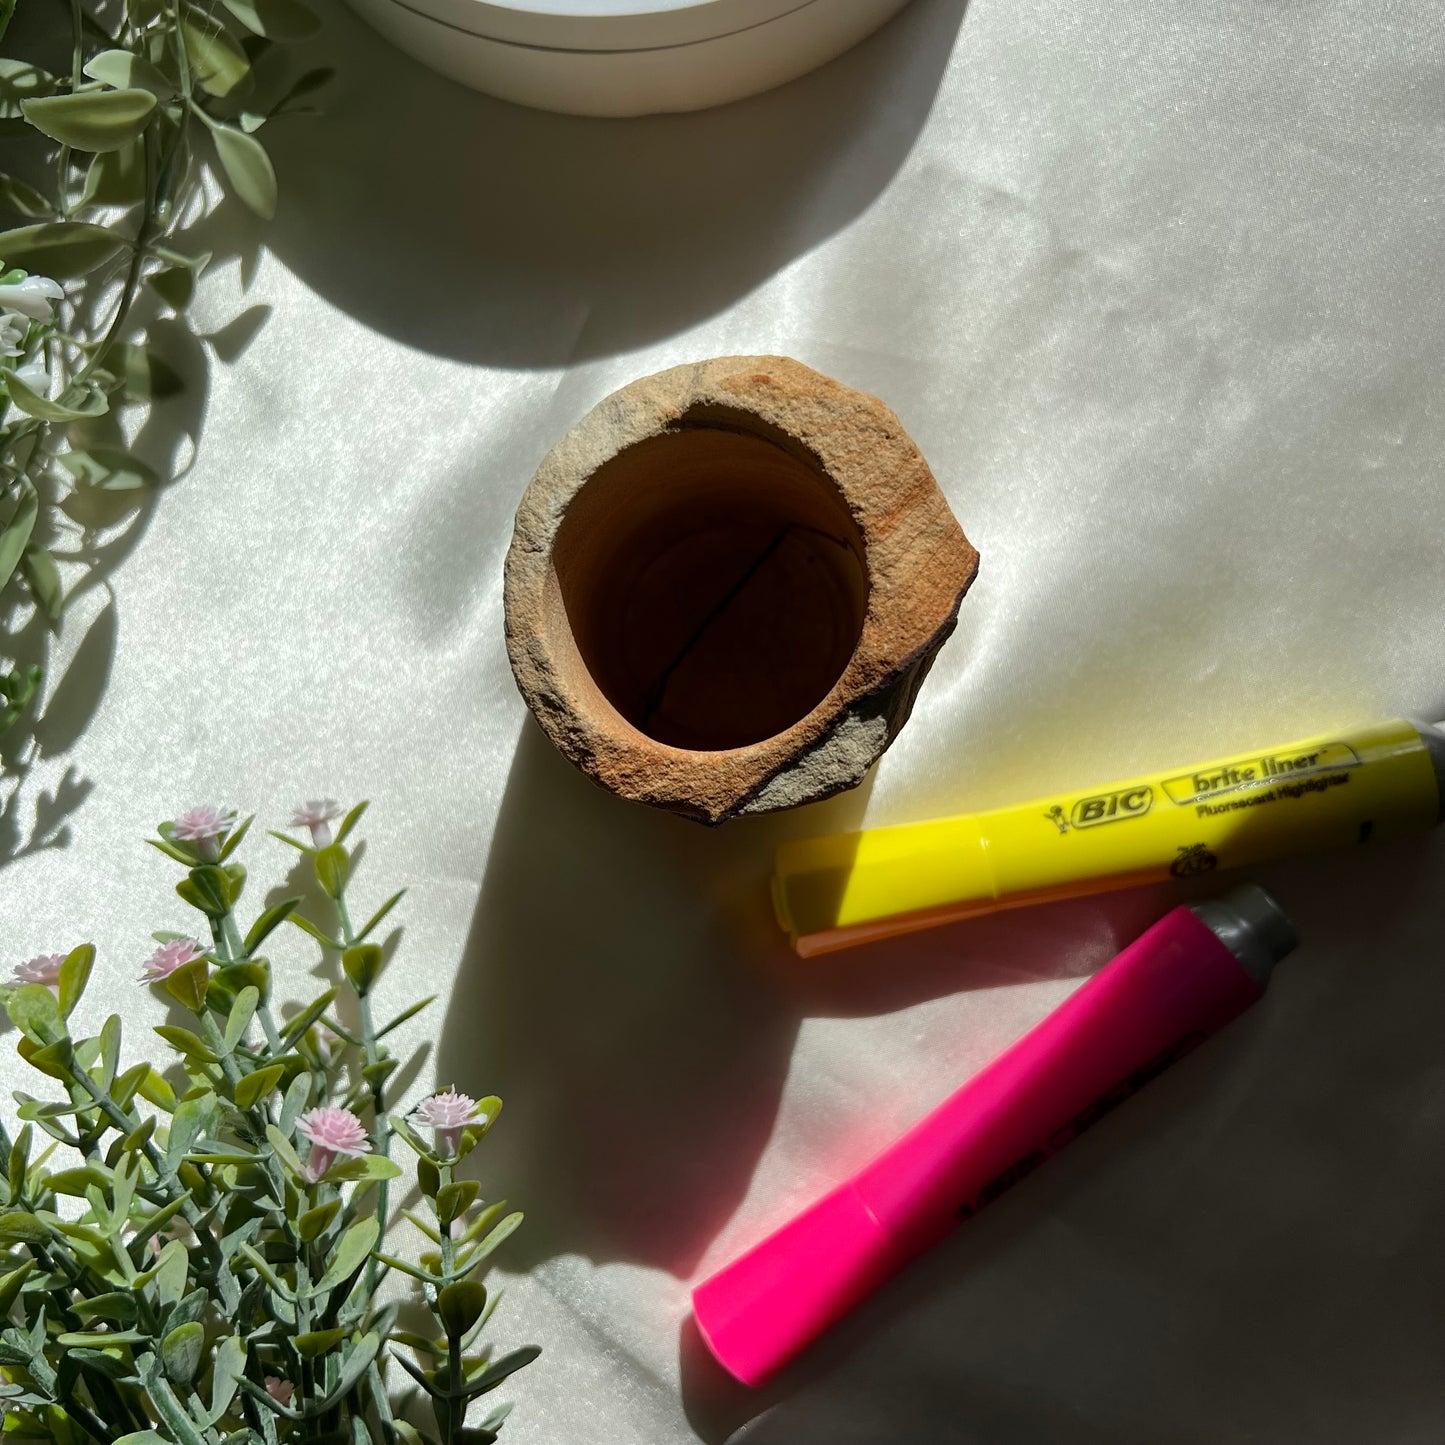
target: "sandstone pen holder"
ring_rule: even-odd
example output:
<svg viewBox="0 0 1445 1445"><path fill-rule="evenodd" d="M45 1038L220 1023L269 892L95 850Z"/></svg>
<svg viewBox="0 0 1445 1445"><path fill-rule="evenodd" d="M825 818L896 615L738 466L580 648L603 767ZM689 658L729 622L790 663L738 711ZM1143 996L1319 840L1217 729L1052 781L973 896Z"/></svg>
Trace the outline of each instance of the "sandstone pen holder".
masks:
<svg viewBox="0 0 1445 1445"><path fill-rule="evenodd" d="M619 795L709 823L814 801L855 786L896 736L939 647L950 633L979 562L917 448L885 404L784 357L728 357L671 369L628 385L595 407L549 453L521 499L505 571L506 639L521 694L556 747L598 783Z"/></svg>

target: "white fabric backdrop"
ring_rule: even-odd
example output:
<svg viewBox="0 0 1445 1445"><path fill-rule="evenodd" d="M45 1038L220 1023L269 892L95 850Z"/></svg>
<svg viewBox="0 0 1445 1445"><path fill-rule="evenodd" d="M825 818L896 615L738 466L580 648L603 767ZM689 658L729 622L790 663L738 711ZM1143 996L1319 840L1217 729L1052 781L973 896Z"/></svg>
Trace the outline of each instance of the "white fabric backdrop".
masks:
<svg viewBox="0 0 1445 1445"><path fill-rule="evenodd" d="M861 1162L1184 894L1162 889L1008 915L801 966L772 929L763 884L779 837L978 807L1397 713L1445 715L1441 230L1445 33L1439 6L1403 0L1111 5L1064 0L919 0L886 30L812 78L712 114L609 123L537 115L470 94L421 70L335 8L313 53L342 67L322 117L269 129L283 200L272 228L225 215L199 314L218 335L197 467L159 500L143 537L68 621L59 661L82 648L12 819L58 788L69 846L26 850L0 877L6 963L93 937L106 975L86 1008L121 1007L138 1048L160 1007L132 982L152 930L183 919L165 862L137 841L158 819L209 800L280 821L300 797L373 798L361 891L409 887L401 952L382 989L386 1005L439 989L445 1002L408 1031L433 1049L421 1077L506 1096L507 1114L482 1155L485 1182L527 1209L495 1338L547 1349L516 1383L509 1442L953 1441L983 1445L1438 1441L1445 1433L1443 838L1260 869L1306 937L1263 1005L956 1236L765 1393L727 1388L685 1339L687 1287ZM515 500L547 446L599 397L636 375L707 354L782 351L888 399L923 447L983 560L981 576L898 744L858 793L792 816L705 830L617 803L560 762L525 717L502 652L499 575ZM296 940L277 953L303 995L310 953ZM266 840L251 851L257 885L290 856Z"/></svg>

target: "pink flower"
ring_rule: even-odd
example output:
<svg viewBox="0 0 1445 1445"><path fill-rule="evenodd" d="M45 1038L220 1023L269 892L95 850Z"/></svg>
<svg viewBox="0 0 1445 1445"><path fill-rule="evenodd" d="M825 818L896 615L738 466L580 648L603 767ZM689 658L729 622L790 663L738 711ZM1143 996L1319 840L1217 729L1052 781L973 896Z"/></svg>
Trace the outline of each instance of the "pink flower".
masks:
<svg viewBox="0 0 1445 1445"><path fill-rule="evenodd" d="M264 1375L264 1386L268 1395L283 1406L290 1406L295 1388L293 1383L278 1377L270 1375Z"/></svg>
<svg viewBox="0 0 1445 1445"><path fill-rule="evenodd" d="M463 1127L469 1124L485 1124L488 1116L479 1109L476 1101L466 1094L457 1092L454 1086L447 1091L437 1093L427 1099L416 1109L414 1116L419 1122L432 1128L439 1151L448 1156L456 1153Z"/></svg>
<svg viewBox="0 0 1445 1445"><path fill-rule="evenodd" d="M219 855L218 840L231 830L236 820L236 810L225 810L209 805L203 805L186 811L174 820L172 836L178 840L196 843L203 858L214 859Z"/></svg>
<svg viewBox="0 0 1445 1445"><path fill-rule="evenodd" d="M27 962L14 966L11 983L16 986L29 983L53 986L58 985L60 969L65 959L65 954L38 955Z"/></svg>
<svg viewBox="0 0 1445 1445"><path fill-rule="evenodd" d="M309 1182L315 1183L330 1167L339 1154L354 1157L370 1152L372 1146L360 1119L348 1109L331 1106L323 1106L311 1110L301 1116L296 1125L296 1132L311 1143L311 1149L305 1171Z"/></svg>
<svg viewBox="0 0 1445 1445"><path fill-rule="evenodd" d="M329 823L343 816L344 811L334 799L312 800L296 809L290 823L291 827L306 827L310 832L314 848L323 848L329 845L333 839Z"/></svg>
<svg viewBox="0 0 1445 1445"><path fill-rule="evenodd" d="M205 952L194 939L180 938L163 943L145 963L140 982L153 983L163 980L185 965L203 956Z"/></svg>

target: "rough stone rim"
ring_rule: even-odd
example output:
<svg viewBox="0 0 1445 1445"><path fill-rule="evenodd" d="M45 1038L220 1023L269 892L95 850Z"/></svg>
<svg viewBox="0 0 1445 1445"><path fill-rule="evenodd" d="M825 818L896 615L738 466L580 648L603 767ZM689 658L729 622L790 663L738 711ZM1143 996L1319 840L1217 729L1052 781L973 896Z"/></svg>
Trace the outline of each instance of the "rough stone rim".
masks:
<svg viewBox="0 0 1445 1445"><path fill-rule="evenodd" d="M892 687L951 631L961 602L979 563L920 452L890 408L874 396L845 386L787 357L744 355L688 364L631 382L596 405L549 452L523 495L505 565L504 594L508 656L524 698L555 747L610 791L713 823L734 815L794 761L818 748L860 703ZM863 626L852 656L834 686L812 710L784 731L742 748L696 753L661 743L629 724L593 683L564 624L550 552L529 544L531 536L553 537L571 501L603 463L650 435L699 422L686 419L711 407L754 418L794 439L812 454L840 492L863 540L868 590ZM522 627L524 617L551 620L540 628Z"/></svg>

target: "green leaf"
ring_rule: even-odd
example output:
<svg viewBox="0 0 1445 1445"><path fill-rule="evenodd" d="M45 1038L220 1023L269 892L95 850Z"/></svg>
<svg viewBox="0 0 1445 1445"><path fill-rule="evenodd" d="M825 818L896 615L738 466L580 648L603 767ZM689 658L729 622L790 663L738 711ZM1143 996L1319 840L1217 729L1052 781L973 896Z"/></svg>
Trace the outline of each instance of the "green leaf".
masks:
<svg viewBox="0 0 1445 1445"><path fill-rule="evenodd" d="M161 985L168 994L193 1012L200 1013L204 1005L208 981L208 964L206 958L202 957L180 966L162 980Z"/></svg>
<svg viewBox="0 0 1445 1445"><path fill-rule="evenodd" d="M243 945L243 951L249 955L263 942L265 938L289 916L302 900L298 897L285 899L264 911L256 920L246 935Z"/></svg>
<svg viewBox="0 0 1445 1445"><path fill-rule="evenodd" d="M479 1211L459 1238L458 1243L463 1244L469 1243L482 1235L502 1216L506 1208L506 1201L502 1200L492 1204Z"/></svg>
<svg viewBox="0 0 1445 1445"><path fill-rule="evenodd" d="M319 1407L323 1410L335 1408L357 1384L376 1358L381 1342L380 1334L371 1331L356 1342L351 1352L343 1360L335 1382Z"/></svg>
<svg viewBox="0 0 1445 1445"><path fill-rule="evenodd" d="M294 925L300 928L328 949L339 950L342 946L339 942L331 938L316 925L302 915L296 914L289 917L289 921Z"/></svg>
<svg viewBox="0 0 1445 1445"><path fill-rule="evenodd" d="M109 1176L94 1166L85 1166L55 1172L48 1177L49 1187L57 1193L84 1198L88 1187L108 1188L111 1182Z"/></svg>
<svg viewBox="0 0 1445 1445"><path fill-rule="evenodd" d="M149 466L133 454L119 449L93 447L86 450L72 450L58 455L56 459L75 479L79 485L113 491L135 490L158 485L159 478ZM147 839L178 860L188 864L193 861L170 845Z"/></svg>
<svg viewBox="0 0 1445 1445"><path fill-rule="evenodd" d="M177 1107L177 1099L170 1085L159 1072L151 1067L145 1080L139 1088L140 1095L154 1105L168 1113L174 1113Z"/></svg>
<svg viewBox="0 0 1445 1445"><path fill-rule="evenodd" d="M156 107L156 96L144 89L122 89L49 96L23 101L21 109L27 121L49 137L75 149L93 152L116 150L141 134Z"/></svg>
<svg viewBox="0 0 1445 1445"><path fill-rule="evenodd" d="M100 1054L103 1066L103 1080L107 1089L112 1084L119 1066L119 1058L122 1035L122 1021L118 1015L110 1015L102 1026L99 1038Z"/></svg>
<svg viewBox="0 0 1445 1445"><path fill-rule="evenodd" d="M274 1064L244 1076L237 1085L235 1091L235 1102L241 1109L250 1109L267 1096L278 1084L285 1072L284 1065Z"/></svg>
<svg viewBox="0 0 1445 1445"><path fill-rule="evenodd" d="M189 1059L210 1063L217 1063L217 1057L207 1044L198 1036L192 1032L181 1027L172 1025L155 1026L154 1031L162 1038ZM151 1097L142 1085L141 1092L147 1098ZM175 1107L173 1098L171 1108Z"/></svg>
<svg viewBox="0 0 1445 1445"><path fill-rule="evenodd" d="M21 266L59 280L73 279L87 274L109 260L128 243L125 238L102 226L84 222L58 221L37 224L0 232L0 255L7 264Z"/></svg>
<svg viewBox="0 0 1445 1445"><path fill-rule="evenodd" d="M445 1353L445 1345L440 1345L435 1341L412 1331L395 1330L387 1336L388 1342L403 1344L420 1353L426 1354L435 1358Z"/></svg>
<svg viewBox="0 0 1445 1445"><path fill-rule="evenodd" d="M322 1234L340 1210L342 1200L334 1199L304 1212L297 1221L297 1231L303 1241L312 1242Z"/></svg>
<svg viewBox="0 0 1445 1445"><path fill-rule="evenodd" d="M507 1354L466 1380L463 1392L468 1399L497 1388L508 1377L537 1359L541 1353L540 1347L534 1345L523 1347Z"/></svg>
<svg viewBox="0 0 1445 1445"><path fill-rule="evenodd" d="M345 816L338 830L335 843L342 843L359 822L369 806L369 801L363 800L353 806Z"/></svg>
<svg viewBox="0 0 1445 1445"><path fill-rule="evenodd" d="M427 1158L423 1157L418 1159L417 1170L418 1185L423 1195L434 1201L441 1187L441 1176L437 1165Z"/></svg>
<svg viewBox="0 0 1445 1445"><path fill-rule="evenodd" d="M223 863L233 854L243 841L254 821L255 815L250 815L233 827L227 835L219 854L220 859ZM237 867L241 865L231 865Z"/></svg>
<svg viewBox="0 0 1445 1445"><path fill-rule="evenodd" d="M459 1259L459 1266L468 1269L494 1252L523 1222L524 1216L521 1212L515 1212L502 1219L500 1223L478 1243L467 1252L464 1265Z"/></svg>
<svg viewBox="0 0 1445 1445"><path fill-rule="evenodd" d="M0 1278L0 1321L8 1321L9 1313L27 1278L36 1265L34 1259L26 1259L17 1267Z"/></svg>
<svg viewBox="0 0 1445 1445"><path fill-rule="evenodd" d="M221 166L237 196L252 212L267 220L274 218L277 202L277 184L272 162L260 141L239 129L217 123L211 126L213 140Z"/></svg>
<svg viewBox="0 0 1445 1445"><path fill-rule="evenodd" d="M173 1383L183 1388L188 1387L194 1379L199 1368L204 1340L204 1327L199 1323L185 1323L170 1331L161 1342L162 1361L167 1375Z"/></svg>
<svg viewBox="0 0 1445 1445"><path fill-rule="evenodd" d="M318 851L314 860L317 879L324 891L333 899L338 898L344 889L348 876L350 859L344 847L336 842Z"/></svg>
<svg viewBox="0 0 1445 1445"><path fill-rule="evenodd" d="M399 1177L403 1171L395 1162L382 1155L369 1154L359 1157L340 1160L331 1166L323 1177L324 1182L335 1184L365 1180L385 1181Z"/></svg>
<svg viewBox="0 0 1445 1445"><path fill-rule="evenodd" d="M181 850L178 846L164 838L153 839L148 838L143 840L168 857L188 866L194 863L194 858Z"/></svg>
<svg viewBox="0 0 1445 1445"><path fill-rule="evenodd" d="M6 1008L11 1020L29 1039L41 1046L58 1041L67 1035L57 999L46 986L38 984L25 984L13 989L6 1003Z"/></svg>
<svg viewBox="0 0 1445 1445"><path fill-rule="evenodd" d="M47 1241L48 1233L44 1224L32 1213L19 1210L8 1210L0 1215L0 1242L11 1243L37 1243Z"/></svg>
<svg viewBox="0 0 1445 1445"><path fill-rule="evenodd" d="M89 165L79 205L132 206L144 200L146 185L144 139L138 138L114 150L97 153Z"/></svg>
<svg viewBox="0 0 1445 1445"><path fill-rule="evenodd" d="M393 1350L392 1356L417 1382L430 1396L437 1397L443 1392L436 1382L435 1372L425 1372L404 1356Z"/></svg>
<svg viewBox="0 0 1445 1445"><path fill-rule="evenodd" d="M0 538L0 588L7 584L28 545L38 511L38 497L33 487L26 485L23 489L15 509Z"/></svg>
<svg viewBox="0 0 1445 1445"><path fill-rule="evenodd" d="M131 1241L132 1246L145 1243L182 1211L188 1200L183 1196L179 1196L136 1225L136 1232Z"/></svg>
<svg viewBox="0 0 1445 1445"><path fill-rule="evenodd" d="M437 1312L450 1337L462 1337L479 1318L486 1306L487 1296L485 1288L475 1280L463 1280L445 1287L438 1293Z"/></svg>
<svg viewBox="0 0 1445 1445"><path fill-rule="evenodd" d="M19 179L8 175L0 175L0 206L18 214L42 220L54 217L57 213L55 207L43 194Z"/></svg>
<svg viewBox="0 0 1445 1445"><path fill-rule="evenodd" d="M247 1355L246 1344L239 1335L230 1335L221 1340L215 1351L212 1370L211 1402L206 1414L206 1423L213 1426L226 1412L237 1391L239 1381L245 1370Z"/></svg>
<svg viewBox="0 0 1445 1445"><path fill-rule="evenodd" d="M393 1114L390 1118L393 1131L408 1144L422 1160L434 1160L434 1153L419 1136L405 1117Z"/></svg>
<svg viewBox="0 0 1445 1445"><path fill-rule="evenodd" d="M115 1083L112 1089L112 1095L118 1105L128 1110L137 1092L149 1073L149 1064L143 1061L125 1072Z"/></svg>
<svg viewBox="0 0 1445 1445"><path fill-rule="evenodd" d="M188 1266L188 1253L185 1245L179 1240L171 1240L162 1248L153 1274L161 1307L168 1307L178 1303L185 1296Z"/></svg>
<svg viewBox="0 0 1445 1445"><path fill-rule="evenodd" d="M378 945L362 943L345 949L342 955L343 970L359 995L364 997L374 983L382 967L382 951Z"/></svg>
<svg viewBox="0 0 1445 1445"><path fill-rule="evenodd" d="M115 1439L112 1445L171 1445L164 1436L153 1430L148 1429L125 1434Z"/></svg>
<svg viewBox="0 0 1445 1445"><path fill-rule="evenodd" d="M281 1132L288 1137L293 1129L296 1121L309 1104L311 1092L311 1080L308 1072L300 1072L292 1081L286 1091L279 1120Z"/></svg>
<svg viewBox="0 0 1445 1445"><path fill-rule="evenodd" d="M266 1136L273 1149L285 1167L297 1178L304 1178L305 1170L289 1139L284 1135L273 1124L266 1128Z"/></svg>
<svg viewBox="0 0 1445 1445"><path fill-rule="evenodd" d="M203 864L193 868L187 878L177 885L177 893L186 901L212 917L223 917L230 907L229 886L226 875L220 867L210 864Z"/></svg>
<svg viewBox="0 0 1445 1445"><path fill-rule="evenodd" d="M195 81L209 94L219 97L246 90L251 82L250 63L244 51L225 27L187 5L181 21L181 35ZM209 118L202 114L201 118L209 122Z"/></svg>
<svg viewBox="0 0 1445 1445"><path fill-rule="evenodd" d="M284 42L304 39L314 34L319 28L320 22L314 14L297 0L222 0L226 7L247 29L265 38Z"/></svg>
<svg viewBox="0 0 1445 1445"><path fill-rule="evenodd" d="M55 76L26 60L6 57L0 59L0 120L20 120L24 117L20 106L27 100L50 94L58 88L59 82ZM0 249L0 258L6 254Z"/></svg>
<svg viewBox="0 0 1445 1445"><path fill-rule="evenodd" d="M86 1298L77 1296L71 1306L76 1313L87 1319L100 1318L126 1325L134 1323L138 1316L138 1308L134 1294L128 1291L117 1291Z"/></svg>
<svg viewBox="0 0 1445 1445"><path fill-rule="evenodd" d="M216 1096L208 1091L183 1100L176 1109L169 1128L165 1157L167 1168L175 1172L186 1155L209 1125L215 1110Z"/></svg>
<svg viewBox="0 0 1445 1445"><path fill-rule="evenodd" d="M29 1167L29 1155L33 1137L33 1130L26 1124L13 1142L6 1163L6 1176L13 1190L17 1192L23 1191L27 1172Z"/></svg>
<svg viewBox="0 0 1445 1445"><path fill-rule="evenodd" d="M161 1362L155 1355L148 1352L139 1352L135 1364L146 1394L160 1419L177 1445L207 1445L204 1437L161 1375Z"/></svg>
<svg viewBox="0 0 1445 1445"><path fill-rule="evenodd" d="M382 1038L420 1012L436 1000L437 996L433 995L423 999L409 1006L387 1023L377 1034L378 1040Z"/></svg>
<svg viewBox="0 0 1445 1445"><path fill-rule="evenodd" d="M44 615L53 621L59 618L63 608L64 596L63 585L55 562L49 551L32 543L26 550L21 560L21 570L37 606Z"/></svg>
<svg viewBox="0 0 1445 1445"><path fill-rule="evenodd" d="M377 1251L374 1256L376 1260L388 1269L394 1270L425 1283L435 1282L433 1276L427 1273L415 1265L396 1257Z"/></svg>
<svg viewBox="0 0 1445 1445"><path fill-rule="evenodd" d="M124 1137L123 1148L129 1151L142 1151L150 1141L155 1131L157 1121L155 1115L147 1115L136 1128Z"/></svg>
<svg viewBox="0 0 1445 1445"><path fill-rule="evenodd" d="M175 88L162 72L141 55L125 49L112 49L98 53L85 64L83 73L118 90L137 88L149 91L159 100L168 100L176 94Z"/></svg>
<svg viewBox="0 0 1445 1445"><path fill-rule="evenodd" d="M36 1047L30 1040L24 1039L17 1048L32 1066L54 1078L65 1079L69 1073L73 1058L73 1047L69 1039L62 1039L42 1047Z"/></svg>
<svg viewBox="0 0 1445 1445"><path fill-rule="evenodd" d="M282 1035L282 1043L284 1048L289 1050L322 1015L334 1000L339 990L333 988L323 994L298 1015L288 1021Z"/></svg>
<svg viewBox="0 0 1445 1445"><path fill-rule="evenodd" d="M320 1331L306 1333L296 1336L292 1342L298 1353L305 1359L313 1359L331 1349L349 1333L344 1329L328 1329Z"/></svg>
<svg viewBox="0 0 1445 1445"><path fill-rule="evenodd" d="M389 898L368 921L357 936L358 941L365 939L401 900L407 891L403 888Z"/></svg>
<svg viewBox="0 0 1445 1445"><path fill-rule="evenodd" d="M269 998L270 986L269 963L263 958L257 958L241 963L224 965L217 969L212 977L212 983L232 992L247 987L256 987L263 1003Z"/></svg>
<svg viewBox="0 0 1445 1445"><path fill-rule="evenodd" d="M360 1269L377 1243L380 1235L380 1226L376 1218L367 1218L356 1222L341 1234L324 1272L313 1288L316 1293L326 1292L347 1280Z"/></svg>
<svg viewBox="0 0 1445 1445"><path fill-rule="evenodd" d="M81 998L91 973L96 953L93 945L83 944L71 951L61 965L58 984L58 1002L62 1014L68 1018Z"/></svg>
<svg viewBox="0 0 1445 1445"><path fill-rule="evenodd" d="M131 1344L147 1342L149 1337L135 1330L110 1332L65 1332L56 1337L55 1343L65 1348L102 1348L119 1344Z"/></svg>
<svg viewBox="0 0 1445 1445"><path fill-rule="evenodd" d="M73 403L67 403L42 396L29 386L12 370L2 369L0 376L13 404L28 415L45 421L66 421L92 418L104 414L110 407L104 393L90 383L86 383L84 397Z"/></svg>
<svg viewBox="0 0 1445 1445"><path fill-rule="evenodd" d="M243 987L237 995L228 1017L223 1037L224 1048L228 1052L233 1051L244 1037L255 1015L259 1000L259 992L254 986Z"/></svg>
<svg viewBox="0 0 1445 1445"><path fill-rule="evenodd" d="M474 1180L463 1180L444 1185L437 1193L435 1203L438 1217L442 1225L449 1225L463 1214L476 1200L480 1192L480 1184Z"/></svg>

